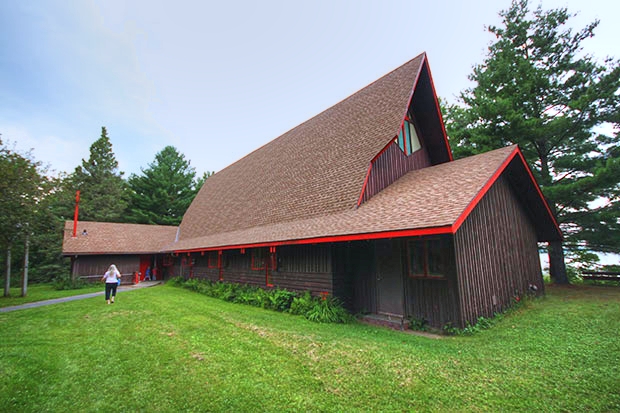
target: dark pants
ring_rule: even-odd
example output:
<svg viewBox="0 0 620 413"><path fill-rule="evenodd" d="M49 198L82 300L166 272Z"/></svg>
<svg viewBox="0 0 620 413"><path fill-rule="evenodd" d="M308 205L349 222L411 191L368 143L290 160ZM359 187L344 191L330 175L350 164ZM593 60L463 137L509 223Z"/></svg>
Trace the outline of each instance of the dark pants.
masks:
<svg viewBox="0 0 620 413"><path fill-rule="evenodd" d="M116 283L106 283L105 286L105 299L108 300L110 299L110 292L113 298L114 297L115 297L117 290L117 286L119 285L115 282Z"/></svg>

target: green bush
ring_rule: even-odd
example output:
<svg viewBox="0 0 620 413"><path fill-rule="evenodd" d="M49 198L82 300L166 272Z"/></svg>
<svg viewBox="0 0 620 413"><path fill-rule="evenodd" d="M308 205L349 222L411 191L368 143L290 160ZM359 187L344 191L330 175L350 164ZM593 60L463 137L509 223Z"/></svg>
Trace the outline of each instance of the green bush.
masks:
<svg viewBox="0 0 620 413"><path fill-rule="evenodd" d="M88 284L83 280L78 278L74 279L70 275L66 274L58 275L54 280L52 284L54 289L59 290L67 290L80 289L85 288Z"/></svg>
<svg viewBox="0 0 620 413"><path fill-rule="evenodd" d="M321 323L346 323L351 320L351 316L343 307L340 301L335 297L326 295L322 295L320 299L316 300L314 306L304 315L308 320Z"/></svg>
<svg viewBox="0 0 620 413"><path fill-rule="evenodd" d="M245 304L281 312L289 312L295 315L300 315L314 322L331 323L345 323L351 321L352 317L343 307L339 300L324 293L319 297L312 297L310 292L306 291L300 295L294 292L279 288L268 290L259 287L232 283L218 282L194 278L186 280L181 277L175 277L167 282L174 286L181 286L188 289L208 296L226 301Z"/></svg>
<svg viewBox="0 0 620 413"><path fill-rule="evenodd" d="M291 314L304 316L313 308L315 304L315 300L312 296L309 291L306 291L299 296L293 298L289 311Z"/></svg>
<svg viewBox="0 0 620 413"><path fill-rule="evenodd" d="M296 297L296 293L292 292L282 289L276 288L278 289L270 290L269 293L267 303L267 308L275 310L281 312L285 312L289 310L291 306L292 300Z"/></svg>

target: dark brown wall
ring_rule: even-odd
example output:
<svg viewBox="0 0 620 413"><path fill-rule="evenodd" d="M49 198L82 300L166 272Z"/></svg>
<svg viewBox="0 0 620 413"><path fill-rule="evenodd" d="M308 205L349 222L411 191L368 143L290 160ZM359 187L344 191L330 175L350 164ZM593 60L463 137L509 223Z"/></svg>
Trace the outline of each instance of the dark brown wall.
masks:
<svg viewBox="0 0 620 413"><path fill-rule="evenodd" d="M129 276L135 271L139 271L140 261L140 257L136 255L94 255L90 256L80 256L72 259L72 277L81 277L88 280L98 280L108 269L111 264L115 264L123 276L128 276L123 282L129 282Z"/></svg>
<svg viewBox="0 0 620 413"><path fill-rule="evenodd" d="M374 162L370 173L363 197L362 202L366 201L410 171L420 169L430 165L428 155L425 147L415 152L409 156L406 156L396 143L392 143ZM423 138L424 137L420 136L421 143L424 145Z"/></svg>
<svg viewBox="0 0 620 413"><path fill-rule="evenodd" d="M475 323L479 316L487 317L508 307L515 296L522 296L528 289L529 284L535 284L542 294L544 286L542 280L536 233L530 220L520 205L508 182L504 177L500 177L464 222L455 235L455 252L458 277L459 300L461 311L461 328L466 322Z"/></svg>
<svg viewBox="0 0 620 413"><path fill-rule="evenodd" d="M333 293L333 289L331 269L331 251L329 245L291 246L284 246L277 249L278 268L270 271L270 279L273 286L295 291L309 290L316 293L323 292ZM238 283L266 287L266 270L252 270L251 265L251 249L247 249L243 255L240 250L231 250L223 251L222 266L222 281ZM208 268L208 257L195 254L191 256L194 261L193 270L193 276L197 278L205 278L215 282L219 279L219 268ZM184 275L188 276L188 269Z"/></svg>
<svg viewBox="0 0 620 413"><path fill-rule="evenodd" d="M421 320L426 320L430 326L440 328L449 323L457 323L459 319L456 268L452 236L447 235L441 236L444 274L444 278L438 279L413 278L408 275L408 268L405 264L405 294L406 316ZM407 240L403 240L403 252L407 254L406 245ZM402 259L407 260L406 254Z"/></svg>
<svg viewBox="0 0 620 413"><path fill-rule="evenodd" d="M377 309L376 295L375 254L374 243L370 241L357 241L333 244L332 254L333 269L334 273L333 277L334 295L342 300L347 308L353 313L376 313Z"/></svg>

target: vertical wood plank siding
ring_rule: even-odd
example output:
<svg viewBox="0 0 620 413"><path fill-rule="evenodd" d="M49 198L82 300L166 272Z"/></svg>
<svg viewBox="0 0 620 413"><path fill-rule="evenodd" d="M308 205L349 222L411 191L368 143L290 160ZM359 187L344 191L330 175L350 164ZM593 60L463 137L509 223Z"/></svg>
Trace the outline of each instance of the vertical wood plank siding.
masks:
<svg viewBox="0 0 620 413"><path fill-rule="evenodd" d="M115 264L123 276L131 276L135 271L139 271L140 265L140 258L136 255L98 255L86 256L87 255L74 258L72 266L72 277L90 277L86 279L99 281L95 276L101 277L108 269L111 264ZM123 281L128 283L128 280Z"/></svg>
<svg viewBox="0 0 620 413"><path fill-rule="evenodd" d="M396 143L393 143L373 162L365 191L362 198L362 203L369 199L410 171L420 169L424 167L430 166L430 161L425 147L408 156L406 156ZM424 138L420 137L421 141Z"/></svg>
<svg viewBox="0 0 620 413"><path fill-rule="evenodd" d="M426 320L430 326L440 328L449 323L458 324L459 314L456 269L452 236L442 235L442 264L444 275L444 279L435 279L413 278L405 275L406 316L421 320ZM406 239L403 243L404 260L407 260ZM404 270L407 271L407 265Z"/></svg>
<svg viewBox="0 0 620 413"><path fill-rule="evenodd" d="M376 278L374 246L374 242L368 241L354 241L356 242L337 243L333 244L332 254L333 270L333 281L334 295L342 300L346 308L355 313L376 313L377 309L376 290Z"/></svg>
<svg viewBox="0 0 620 413"><path fill-rule="evenodd" d="M310 245L306 246L290 246L278 247L277 252L278 269L270 269L270 280L274 287L279 287L294 291L303 291L308 290L316 293L323 292L333 293L331 258L331 251L329 245ZM266 287L266 270L252 270L251 265L251 249L246 249L244 255L238 250L229 250L223 251L222 264L222 277L224 282L238 283ZM194 254L193 277L207 279L213 281L218 281L220 272L218 268L208 268L208 257Z"/></svg>
<svg viewBox="0 0 620 413"><path fill-rule="evenodd" d="M511 188L505 177L500 177L464 222L455 235L455 249L458 278L459 300L461 312L460 327L468 323L475 323L479 316L487 317L507 308L515 296L521 296L527 292L530 284L537 286L540 294L544 291L535 228Z"/></svg>

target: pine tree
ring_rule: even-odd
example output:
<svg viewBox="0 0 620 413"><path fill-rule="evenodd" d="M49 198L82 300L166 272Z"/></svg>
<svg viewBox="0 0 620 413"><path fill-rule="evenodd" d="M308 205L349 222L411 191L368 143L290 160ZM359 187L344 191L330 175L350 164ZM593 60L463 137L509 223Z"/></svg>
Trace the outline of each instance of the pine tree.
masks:
<svg viewBox="0 0 620 413"><path fill-rule="evenodd" d="M531 13L527 0L513 0L509 9L501 12L503 27L489 26L488 31L497 37L483 63L475 66L470 78L476 85L460 93L460 104L447 107L445 117L447 130L456 157L471 155L515 143L519 144L564 232L564 247L576 260L592 251L620 252L619 197L620 167L620 143L617 132L620 119L620 64L609 57L601 64L594 57L583 52L582 42L592 36L599 22L595 21L576 33L564 27L572 15L564 8L544 12L540 6ZM548 244L551 278L558 283L567 283L562 242Z"/></svg>
<svg viewBox="0 0 620 413"><path fill-rule="evenodd" d="M172 146L167 146L160 152L156 154L155 159L146 169L142 169L142 175L133 174L128 181L130 192L130 203L129 210L130 218L133 222L149 224L174 225L180 224L183 216L208 174L203 175L202 181L196 179L196 173L189 161Z"/></svg>
<svg viewBox="0 0 620 413"><path fill-rule="evenodd" d="M90 146L90 156L88 160L82 160L82 164L76 168L70 179L72 183L73 191L80 190L80 220L110 222L121 222L125 219L124 214L127 207L127 198L126 183L123 178L123 172L118 172L118 163L113 152L112 147L106 128L102 126L101 137Z"/></svg>

